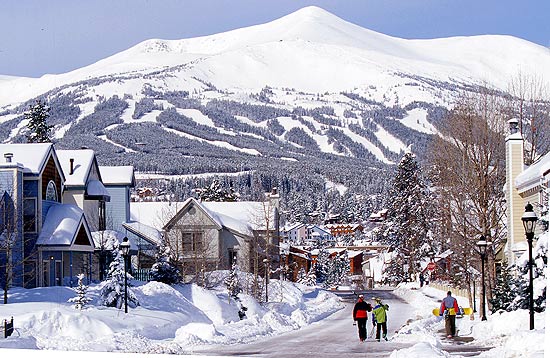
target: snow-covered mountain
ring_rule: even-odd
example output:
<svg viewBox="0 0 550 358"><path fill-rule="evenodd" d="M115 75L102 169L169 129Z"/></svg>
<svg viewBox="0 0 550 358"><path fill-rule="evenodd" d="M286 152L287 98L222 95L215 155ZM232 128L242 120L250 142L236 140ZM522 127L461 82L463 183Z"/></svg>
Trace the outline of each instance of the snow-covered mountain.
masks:
<svg viewBox="0 0 550 358"><path fill-rule="evenodd" d="M407 40L380 34L345 21L317 7L307 7L269 23L202 37L179 40L147 40L127 50L72 72L35 78L0 77L0 141L19 141L26 127L21 115L37 96L50 102L56 139L61 146L72 147L85 145L100 151L106 161L129 161L141 170L154 170L182 174L192 171L234 171L238 168L295 163L314 162L321 166L345 161L354 168L378 167L395 162L403 150L413 142L420 152L437 128L437 123L458 92L483 84L505 91L512 78L519 73L531 73L550 82L550 51L546 48L511 36L491 36L458 37L428 40ZM177 161L169 159L178 154Z"/></svg>

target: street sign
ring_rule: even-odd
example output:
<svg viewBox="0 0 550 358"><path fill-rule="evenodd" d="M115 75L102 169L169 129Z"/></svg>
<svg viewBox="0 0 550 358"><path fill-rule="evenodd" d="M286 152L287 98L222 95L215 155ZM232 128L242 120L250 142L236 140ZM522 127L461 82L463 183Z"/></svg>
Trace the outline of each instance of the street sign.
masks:
<svg viewBox="0 0 550 358"><path fill-rule="evenodd" d="M435 270L436 266L435 262L430 262L429 264L428 262L427 269L431 271Z"/></svg>

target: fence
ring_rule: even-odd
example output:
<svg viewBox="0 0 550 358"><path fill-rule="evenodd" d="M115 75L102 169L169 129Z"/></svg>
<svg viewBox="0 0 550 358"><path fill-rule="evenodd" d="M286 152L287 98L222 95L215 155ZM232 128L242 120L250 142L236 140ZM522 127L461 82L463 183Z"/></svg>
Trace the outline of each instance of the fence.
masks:
<svg viewBox="0 0 550 358"><path fill-rule="evenodd" d="M5 318L3 322L4 330L4 338L11 336L14 331L14 328L13 317L11 317L11 321L8 322L7 318L6 320Z"/></svg>
<svg viewBox="0 0 550 358"><path fill-rule="evenodd" d="M429 286L440 290L445 292L450 291L451 291L454 296L459 296L467 298L469 298L468 291L467 289L459 289L451 286L438 283L437 283L430 281Z"/></svg>
<svg viewBox="0 0 550 358"><path fill-rule="evenodd" d="M146 282L151 280L151 269L135 269L134 271L133 269L132 275L135 280L144 281Z"/></svg>

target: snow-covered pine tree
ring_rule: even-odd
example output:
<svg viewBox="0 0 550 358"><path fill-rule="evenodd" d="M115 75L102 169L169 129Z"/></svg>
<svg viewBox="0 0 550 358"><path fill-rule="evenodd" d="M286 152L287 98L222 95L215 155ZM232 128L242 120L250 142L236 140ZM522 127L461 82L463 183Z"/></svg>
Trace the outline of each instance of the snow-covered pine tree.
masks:
<svg viewBox="0 0 550 358"><path fill-rule="evenodd" d="M228 290L228 296L238 301L239 300L238 295L242 290L242 289L239 282L238 273L238 268L235 261L233 263L230 270L228 275L225 279L224 282Z"/></svg>
<svg viewBox="0 0 550 358"><path fill-rule="evenodd" d="M496 284L492 292L492 298L489 299L491 310L494 313L500 310L509 310L511 304L515 299L517 292L517 282L512 271L513 267L508 266L507 261L503 261L502 266L496 276Z"/></svg>
<svg viewBox="0 0 550 358"><path fill-rule="evenodd" d="M85 276L82 272L81 274L77 275L78 281L78 286L73 290L76 292L77 296L69 299L68 302L75 303L74 308L77 309L82 310L86 304L87 304L93 300L89 297L87 297L88 286L83 283Z"/></svg>
<svg viewBox="0 0 550 358"><path fill-rule="evenodd" d="M100 293L100 304L104 306L111 307L121 308L124 304L125 297L124 258L118 249L114 249L114 260L111 262L107 280ZM126 275L128 282L127 292L128 294L127 299L129 307L135 307L139 305L139 302L131 288L130 280L134 278L128 273Z"/></svg>
<svg viewBox="0 0 550 358"><path fill-rule="evenodd" d="M331 264L330 260L330 255L328 251L324 249L320 249L318 253L316 261L314 266L316 279L319 284L325 285L325 282L328 278Z"/></svg>
<svg viewBox="0 0 550 358"><path fill-rule="evenodd" d="M297 274L296 282L301 284L305 284L306 278L307 280L307 275L304 267L300 267L300 268Z"/></svg>
<svg viewBox="0 0 550 358"><path fill-rule="evenodd" d="M225 189L222 186L219 180L215 179L209 186L202 188L195 189L195 190L199 197L199 200L205 202L233 202L238 200L238 194L234 192L233 188Z"/></svg>
<svg viewBox="0 0 550 358"><path fill-rule="evenodd" d="M150 273L152 280L165 283L169 285L175 284L180 282L181 280L180 272L176 266L170 262L169 248L164 244L164 240L161 240L162 244L156 256L156 262L152 265Z"/></svg>
<svg viewBox="0 0 550 358"><path fill-rule="evenodd" d="M335 276L337 285L348 283L347 282L350 273L351 267L347 250L346 250L335 259L335 265L334 265L336 273Z"/></svg>
<svg viewBox="0 0 550 358"><path fill-rule="evenodd" d="M28 111L24 113L24 118L29 121L27 126L30 131L27 137L28 143L44 143L51 142L50 136L51 128L53 127L47 124L47 119L50 115L50 108L46 104L46 103L38 99L35 104L30 107Z"/></svg>
<svg viewBox="0 0 550 358"><path fill-rule="evenodd" d="M302 280L299 283L309 286L315 286L317 285L317 281L316 270L315 265L313 265Z"/></svg>
<svg viewBox="0 0 550 358"><path fill-rule="evenodd" d="M546 305L546 284L547 280L545 274L547 263L547 254L548 230L536 241L533 251L533 288L534 311L539 312L545 311ZM515 282L515 291L516 297L506 310L510 311L520 309L529 309L529 275L528 254L526 251L520 258L516 264L516 269L518 272L518 276Z"/></svg>
<svg viewBox="0 0 550 358"><path fill-rule="evenodd" d="M386 270L386 277L392 282L409 281L416 275L419 262L427 256L427 251L431 233L429 225L431 223L429 211L431 207L430 202L431 195L422 176L421 169L417 162L414 154L410 151L405 153L398 166L386 200L387 214L387 219L382 225L376 237L383 243L394 249L392 260ZM405 275L400 274L405 271Z"/></svg>

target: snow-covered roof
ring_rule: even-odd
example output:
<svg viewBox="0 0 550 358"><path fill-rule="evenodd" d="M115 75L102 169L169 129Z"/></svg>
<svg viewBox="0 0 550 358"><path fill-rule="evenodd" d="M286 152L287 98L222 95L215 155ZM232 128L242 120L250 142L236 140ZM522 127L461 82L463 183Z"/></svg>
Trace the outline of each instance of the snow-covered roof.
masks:
<svg viewBox="0 0 550 358"><path fill-rule="evenodd" d="M130 202L130 221L136 221L159 230L184 207L185 202Z"/></svg>
<svg viewBox="0 0 550 358"><path fill-rule="evenodd" d="M87 195L91 197L97 197L110 198L110 194L109 193L103 184L103 183L98 180L90 180L87 185L86 192Z"/></svg>
<svg viewBox="0 0 550 358"><path fill-rule="evenodd" d="M269 229L273 230L275 228L274 211L275 208L267 203L261 202L202 202L201 205L207 209L210 213L215 214L222 220L222 225L230 227L236 225L241 228L243 224L249 225L252 230L265 230L267 218L269 221ZM265 214L267 209L270 209L269 217L266 218ZM233 222L235 221L240 222L240 224Z"/></svg>
<svg viewBox="0 0 550 358"><path fill-rule="evenodd" d="M518 190L522 192L527 190L539 184L541 179L546 172L550 170L550 152L549 152L534 163L517 176L515 180L515 184Z"/></svg>
<svg viewBox="0 0 550 358"><path fill-rule="evenodd" d="M287 232L293 230L298 229L306 225L303 223L297 222L299 223L294 223L286 226L284 229Z"/></svg>
<svg viewBox="0 0 550 358"><path fill-rule="evenodd" d="M67 186L85 186L94 161L95 155L93 150L87 149L82 149L80 150L60 150L56 151L59 161L66 179L65 184ZM71 175L70 169L71 167L70 160L73 159L73 172Z"/></svg>
<svg viewBox="0 0 550 358"><path fill-rule="evenodd" d="M146 240L157 245L161 243L162 233L158 230L152 227L137 221L131 221L129 222L122 223L122 226L129 230L131 232L142 237Z"/></svg>
<svg viewBox="0 0 550 358"><path fill-rule="evenodd" d="M318 231L321 231L325 233L326 234L331 235L330 229L329 231L326 227L315 225L308 225L308 229L312 230L316 230L315 233L318 233Z"/></svg>
<svg viewBox="0 0 550 358"><path fill-rule="evenodd" d="M24 174L25 173L39 174L43 169L46 164L49 155L53 147L52 143L20 143L16 144L0 144L0 167L5 166L12 166L16 163L20 163L22 165ZM7 163L4 155L8 153L14 154L11 158L11 163Z"/></svg>
<svg viewBox="0 0 550 358"><path fill-rule="evenodd" d="M361 255L362 255L363 251L355 250L348 250L348 257L350 258L355 257Z"/></svg>
<svg viewBox="0 0 550 358"><path fill-rule="evenodd" d="M96 248L102 248L106 250L111 251L118 247L121 242L122 242L125 235L119 231L111 230L106 230L102 231L95 231L91 233L93 241ZM130 239L131 249L136 249L137 251L137 247Z"/></svg>
<svg viewBox="0 0 550 358"><path fill-rule="evenodd" d="M253 230L265 230L266 221L264 217L264 203L260 202L199 202L193 198L189 198L184 202L130 202L130 217L132 221L136 221L149 226L158 230L162 229L181 209L192 201L203 208L206 214L221 227L225 227L231 230L247 235L251 235ZM271 215L269 219L270 229L273 230L275 226L274 217L274 208L272 208Z"/></svg>
<svg viewBox="0 0 550 358"><path fill-rule="evenodd" d="M101 174L102 182L106 185L128 185L133 186L135 181L134 172L134 166L99 166L100 176Z"/></svg>
<svg viewBox="0 0 550 358"><path fill-rule="evenodd" d="M74 241L82 224L85 225L84 213L79 207L69 204L58 204L50 207L47 213L45 221L37 241L37 245L46 246L70 246Z"/></svg>

